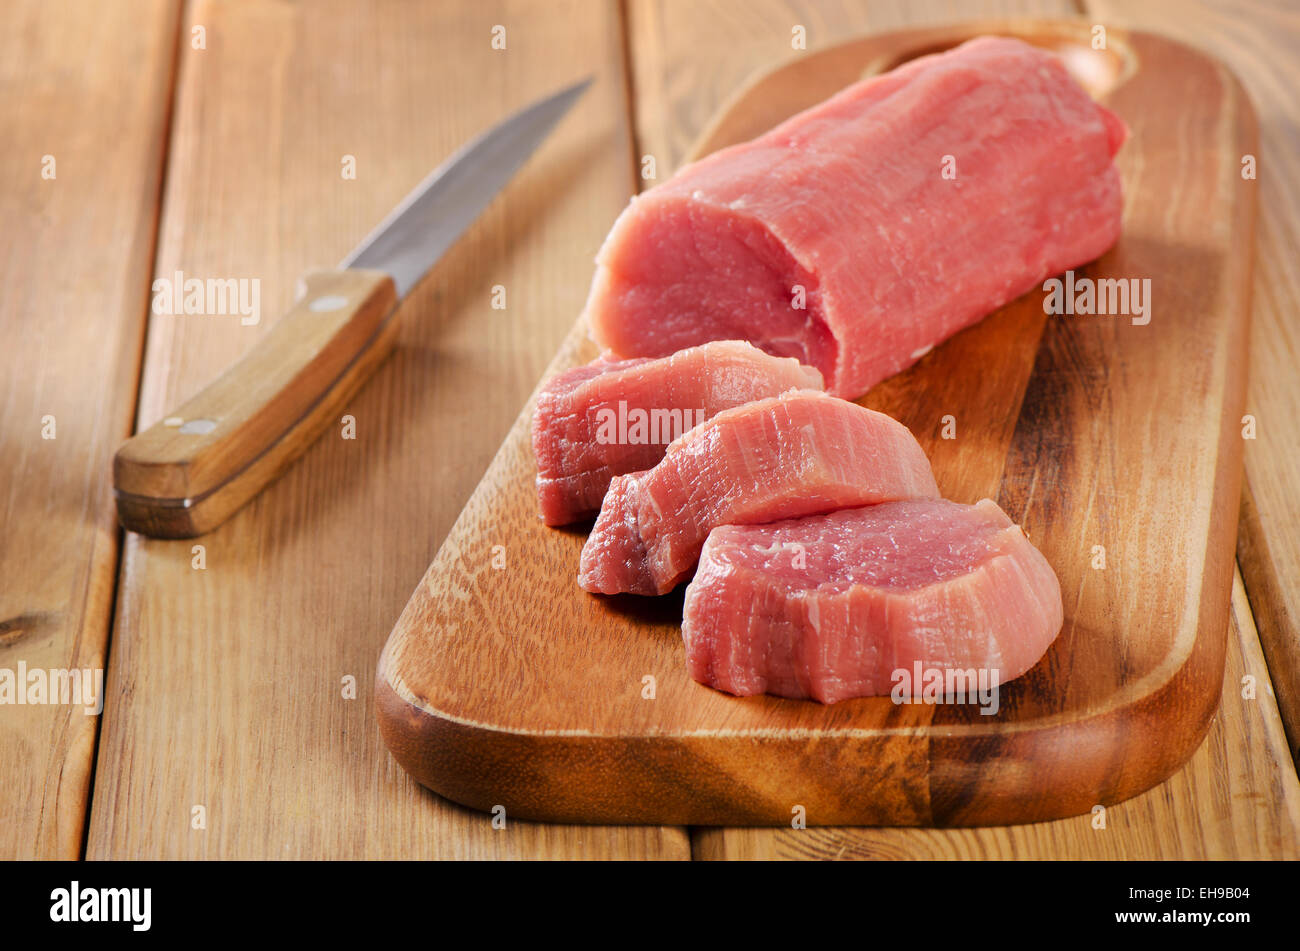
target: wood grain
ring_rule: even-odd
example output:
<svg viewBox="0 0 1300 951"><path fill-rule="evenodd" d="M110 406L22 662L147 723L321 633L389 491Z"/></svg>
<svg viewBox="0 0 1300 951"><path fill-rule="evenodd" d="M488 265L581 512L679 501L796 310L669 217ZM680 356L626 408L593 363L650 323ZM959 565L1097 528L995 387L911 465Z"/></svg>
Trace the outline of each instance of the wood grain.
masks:
<svg viewBox="0 0 1300 951"><path fill-rule="evenodd" d="M214 529L290 466L326 429L336 424L344 407L393 348L397 330L395 318L396 291L391 277L379 271L321 271L305 276L303 294L267 333L261 344L166 417L124 443L114 458L114 487L119 521L129 530L160 538L189 538ZM195 422L211 428L190 431ZM329 308L322 312L318 305L323 300Z"/></svg>
<svg viewBox="0 0 1300 951"><path fill-rule="evenodd" d="M1051 822L999 828L948 830L894 829L703 829L693 832L694 859L1114 859L1300 859L1300 786L1291 767L1275 699L1268 688L1268 674L1239 575L1235 576L1222 704L1205 742L1188 762L1162 785L1105 810L1105 828L1096 828L1093 814ZM1255 679L1254 700L1242 696L1246 675Z"/></svg>
<svg viewBox="0 0 1300 951"><path fill-rule="evenodd" d="M1033 294L950 340L911 370L874 389L864 402L902 419L930 453L943 494L966 503L991 496L1027 530L1060 575L1066 603L1066 629L1037 669L1004 689L1001 713L987 719L960 707L903 708L876 697L829 706L771 698L731 698L691 682L681 664L679 600L600 599L582 596L572 582L581 535L551 531L536 523L526 409L399 621L380 661L377 701L385 737L403 765L431 788L480 809L498 801L521 815L570 821L650 821L786 825L795 804L805 807L809 824L980 825L1055 818L1122 801L1164 779L1187 759L1206 734L1221 684L1241 468L1241 417L1254 194L1237 186L1238 155L1255 147L1254 119L1237 84L1216 62L1158 37L1110 31L1110 52L1088 51L1088 24L1015 21L877 35L801 58L745 88L697 145L697 155L743 140L863 75L984 32L1018 32L1054 48L1070 40L1087 60L1116 64L1107 103L1130 123L1132 137L1118 158L1126 189L1125 232L1119 244L1087 271L1090 277L1147 278L1160 290L1164 319L1147 327L1112 319L1047 319ZM955 451L939 448L944 413L955 413L966 434ZM583 359L580 322L557 362ZM503 538L523 556L494 565L493 547ZM1184 96L1169 100L1167 76L1178 75ZM646 673L658 680L653 701L640 691ZM1105 546L1107 570L1096 570L1094 545ZM1012 355L992 374L988 354Z"/></svg>
<svg viewBox="0 0 1300 951"><path fill-rule="evenodd" d="M1239 77L1254 102L1260 121L1260 152L1257 159L1260 212L1253 303L1250 377L1246 410L1255 418L1257 438L1246 441L1244 486L1238 556L1294 757L1300 766L1300 468L1300 394L1296 365L1300 357L1300 331L1295 318L1300 286L1300 102L1296 92L1300 79L1300 9L1294 3L1238 0L1130 4L1096 0L1088 8L1114 22L1153 27L1218 55Z"/></svg>
<svg viewBox="0 0 1300 951"><path fill-rule="evenodd" d="M127 538L87 855L91 857L354 858L613 857L686 858L689 842L680 828L576 829L531 825L508 814L506 828L420 790L386 754L374 724L369 681L383 638L581 304L593 254L630 190L620 28L615 8L587 3L371 4L237 4L197 2L190 18L206 27L206 50L183 49L157 272L261 279L263 307L287 307L298 274L338 261L424 174L472 136L544 93L592 73L598 80L501 196L402 307L397 350L345 410L357 422L354 441L327 433L275 484L202 541L206 568L195 570L192 543ZM254 345L266 328L240 326L237 318L155 318L150 322L139 417L143 427L195 392ZM506 26L506 50L491 49L491 30ZM341 178L341 159L356 157L356 180ZM506 308L492 309L495 285L505 288ZM205 828L194 829L194 806L204 806ZM346 677L355 677L355 700L344 697Z"/></svg>
<svg viewBox="0 0 1300 951"><path fill-rule="evenodd" d="M0 40L0 81L6 101L0 116L0 213L8 235L0 270L0 452L5 460L0 472L0 667L103 669L118 553L118 533L112 513L110 463L115 446L130 432L149 288L178 18L169 0L124 3L114 7L90 0L56 4L23 1L7 4ZM80 856L98 721L78 705L0 707L0 858L73 858Z"/></svg>

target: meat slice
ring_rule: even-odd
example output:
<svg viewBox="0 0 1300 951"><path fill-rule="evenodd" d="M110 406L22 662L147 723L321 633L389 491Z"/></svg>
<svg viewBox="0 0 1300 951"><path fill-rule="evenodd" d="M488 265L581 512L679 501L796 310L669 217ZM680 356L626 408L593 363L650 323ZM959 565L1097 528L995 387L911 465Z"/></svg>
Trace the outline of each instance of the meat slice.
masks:
<svg viewBox="0 0 1300 951"><path fill-rule="evenodd" d="M660 356L713 338L747 339L774 355L791 356L821 371L832 394L855 399L877 382L911 365L929 348L1060 272L1097 258L1121 233L1120 177L1112 159L1128 133L1121 119L1092 101L1054 55L1011 38L982 37L854 85L753 140L704 157L632 201L616 222L601 250L586 310L594 337L604 347L625 356Z"/></svg>
<svg viewBox="0 0 1300 951"><path fill-rule="evenodd" d="M666 358L617 360L607 357L556 375L540 392L532 426L532 440L538 466L537 485L540 514L547 525L558 525L594 517L614 476L648 469L659 463L670 441L722 410L793 389L823 389L821 373L792 359L773 357L743 341L717 341L684 350Z"/></svg>
<svg viewBox="0 0 1300 951"><path fill-rule="evenodd" d="M939 493L926 455L907 428L886 415L813 391L798 391L724 411L671 443L662 461L651 470L613 478L594 528L582 551L578 584L592 593L663 594L688 576L710 531L718 525L758 523L905 498L934 498Z"/></svg>
<svg viewBox="0 0 1300 951"><path fill-rule="evenodd" d="M711 532L685 597L683 633L689 671L696 680L738 696L765 693L830 703L853 697L889 694L899 685L901 697L919 692L915 671L965 672L961 684L978 680L980 671L994 672L993 684L1020 676L1041 658L1062 627L1063 612L1059 583L1049 563L993 501L985 499L972 506L941 500L902 501L757 526L722 526Z"/></svg>

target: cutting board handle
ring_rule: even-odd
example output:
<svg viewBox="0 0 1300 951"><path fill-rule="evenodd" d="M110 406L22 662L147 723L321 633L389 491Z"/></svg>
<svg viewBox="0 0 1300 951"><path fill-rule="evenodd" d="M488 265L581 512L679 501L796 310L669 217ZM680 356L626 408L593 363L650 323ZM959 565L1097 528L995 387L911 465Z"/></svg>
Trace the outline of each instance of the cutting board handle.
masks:
<svg viewBox="0 0 1300 951"><path fill-rule="evenodd" d="M300 299L238 363L181 406L122 445L114 458L114 487L119 520L130 531L165 538L193 537L214 528L285 470L330 424L338 422L337 413L392 347L395 324L391 319L398 297L391 277L376 270L317 271L303 278Z"/></svg>
<svg viewBox="0 0 1300 951"><path fill-rule="evenodd" d="M912 45L873 59L862 70L862 78L886 73L920 56L943 52L974 38L985 35L1011 36L1055 54L1075 80L1095 99L1103 99L1134 75L1138 67L1138 56L1125 30L1074 20L1035 20L1013 20L1003 23L971 23L935 31Z"/></svg>

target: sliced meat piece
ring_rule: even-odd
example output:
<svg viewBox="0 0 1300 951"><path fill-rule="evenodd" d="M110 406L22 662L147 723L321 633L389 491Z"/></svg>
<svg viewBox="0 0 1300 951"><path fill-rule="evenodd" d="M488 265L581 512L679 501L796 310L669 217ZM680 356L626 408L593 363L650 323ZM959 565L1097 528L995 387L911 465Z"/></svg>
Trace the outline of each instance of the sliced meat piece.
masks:
<svg viewBox="0 0 1300 951"><path fill-rule="evenodd" d="M1053 54L1013 39L982 36L946 53L921 57L889 73L860 82L752 141L708 155L632 201L615 224L601 250L587 308L593 335L602 346L625 356L660 356L713 338L748 339L763 349L819 368L834 395L855 399L877 382L911 365L929 348L1060 272L1097 258L1120 234L1122 203L1119 175L1112 158L1128 133L1122 121L1092 101Z"/></svg>
<svg viewBox="0 0 1300 951"><path fill-rule="evenodd" d="M685 596L683 634L689 671L696 680L736 695L768 694L833 703L847 698L891 694L899 670L898 685L911 684L915 670L965 671L972 689L980 669L997 672L996 681L1003 683L1024 673L1041 658L1062 627L1063 611L1058 579L1047 561L993 501L985 499L972 506L941 500L902 501L757 526L723 526L711 532Z"/></svg>
<svg viewBox="0 0 1300 951"><path fill-rule="evenodd" d="M614 478L581 556L579 584L594 593L663 594L688 576L710 531L718 525L758 523L905 498L934 498L939 493L926 456L906 426L885 415L815 391L800 391L726 410L671 443L662 461L649 471Z"/></svg>
<svg viewBox="0 0 1300 951"><path fill-rule="evenodd" d="M718 341L681 351L666 358L617 360L605 356L591 364L557 374L540 392L532 426L533 445L538 467L537 486L541 519L556 526L596 516L613 476L649 469L658 463L671 441L720 411L795 388L822 389L821 373L792 359L773 357L743 341Z"/></svg>

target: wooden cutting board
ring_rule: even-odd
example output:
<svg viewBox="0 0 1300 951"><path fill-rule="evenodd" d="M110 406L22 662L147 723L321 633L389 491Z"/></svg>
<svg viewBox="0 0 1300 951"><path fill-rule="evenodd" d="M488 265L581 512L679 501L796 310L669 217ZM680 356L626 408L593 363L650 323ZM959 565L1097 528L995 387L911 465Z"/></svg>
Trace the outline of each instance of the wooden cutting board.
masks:
<svg viewBox="0 0 1300 951"><path fill-rule="evenodd" d="M574 582L585 530L548 530L537 518L529 427L533 405L526 406L399 620L378 663L376 696L379 727L398 761L422 783L457 802L519 818L596 823L785 825L802 816L809 825L987 825L1079 815L1133 796L1171 775L1203 739L1220 697L1240 491L1255 182L1242 174L1243 157L1257 153L1253 109L1232 74L1209 56L1155 35L1109 29L1104 50L1093 49L1090 23L1018 19L873 36L800 57L751 83L724 109L693 151L694 157L751 137L860 78L985 32L1015 35L1058 51L1083 83L1130 124L1132 135L1118 156L1125 192L1124 231L1117 247L1076 276L1151 279L1151 320L1141 327L1126 317L1045 316L1042 293L1032 293L936 348L913 368L873 389L861 402L907 423L927 451L943 495L963 503L993 497L1044 553L1061 579L1066 621L1058 640L1032 672L1002 687L998 715L982 716L975 705L896 705L884 697L828 705L767 697L735 698L697 684L686 674L680 636L681 592L658 599L587 596ZM597 355L580 319L551 366L552 373Z"/></svg>

